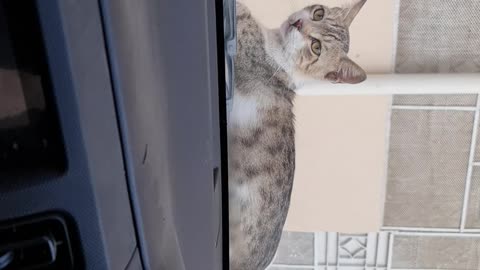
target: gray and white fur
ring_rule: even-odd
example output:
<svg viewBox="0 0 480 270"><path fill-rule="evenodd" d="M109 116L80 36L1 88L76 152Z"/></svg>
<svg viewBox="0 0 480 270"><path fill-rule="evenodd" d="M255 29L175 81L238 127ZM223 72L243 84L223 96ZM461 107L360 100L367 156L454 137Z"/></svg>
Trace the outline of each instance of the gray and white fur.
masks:
<svg viewBox="0 0 480 270"><path fill-rule="evenodd" d="M366 79L366 73L347 56L349 48L349 33L348 28L366 0L361 0L349 7L342 8L338 7L330 8L320 5L309 6L291 15L282 25L275 29L267 29L260 24L243 4L237 3L237 25L238 47L235 65L235 94L228 129L229 173L229 184L230 266L231 270L263 270L270 264L277 249L289 207L295 168L295 135L293 107L296 86L306 79L326 80L336 83L360 83Z"/></svg>

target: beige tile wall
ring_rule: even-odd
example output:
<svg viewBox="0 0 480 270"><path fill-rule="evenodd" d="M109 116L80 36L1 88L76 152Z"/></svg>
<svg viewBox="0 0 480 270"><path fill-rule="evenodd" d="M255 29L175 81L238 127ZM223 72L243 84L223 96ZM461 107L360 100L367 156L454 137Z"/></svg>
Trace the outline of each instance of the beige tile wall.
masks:
<svg viewBox="0 0 480 270"><path fill-rule="evenodd" d="M286 230L301 231L327 231L359 233L379 230L382 222L385 184L385 170L387 147L387 136L389 109L389 96L353 97L330 96L332 97L310 97L297 99L296 106L297 128L296 132L297 166L290 210L286 226Z"/></svg>

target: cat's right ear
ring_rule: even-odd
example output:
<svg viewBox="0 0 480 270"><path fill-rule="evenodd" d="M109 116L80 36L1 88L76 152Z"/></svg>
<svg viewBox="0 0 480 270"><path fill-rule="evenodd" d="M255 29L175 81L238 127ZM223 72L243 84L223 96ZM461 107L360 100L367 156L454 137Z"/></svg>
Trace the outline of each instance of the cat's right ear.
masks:
<svg viewBox="0 0 480 270"><path fill-rule="evenodd" d="M338 67L339 67L337 71L330 72L325 75L325 79L326 79L334 83L342 83L355 84L363 82L367 77L366 72L358 65L354 62L348 58L342 58Z"/></svg>

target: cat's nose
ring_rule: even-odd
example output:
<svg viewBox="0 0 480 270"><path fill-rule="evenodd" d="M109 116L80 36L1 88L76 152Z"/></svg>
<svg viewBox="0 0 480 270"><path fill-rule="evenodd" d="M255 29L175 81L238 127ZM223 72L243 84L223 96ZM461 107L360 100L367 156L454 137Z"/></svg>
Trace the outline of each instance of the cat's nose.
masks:
<svg viewBox="0 0 480 270"><path fill-rule="evenodd" d="M302 30L301 29L303 25L303 21L300 19L298 20L292 24L292 25L298 29L298 30Z"/></svg>

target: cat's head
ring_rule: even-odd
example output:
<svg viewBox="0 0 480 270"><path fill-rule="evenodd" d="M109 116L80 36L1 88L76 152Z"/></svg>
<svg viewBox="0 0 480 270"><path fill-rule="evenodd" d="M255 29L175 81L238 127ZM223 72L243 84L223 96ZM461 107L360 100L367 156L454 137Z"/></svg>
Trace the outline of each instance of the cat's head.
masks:
<svg viewBox="0 0 480 270"><path fill-rule="evenodd" d="M296 77L320 80L327 80L336 83L349 83L353 84L363 82L366 78L366 74L364 70L347 56L349 49L349 26L367 0L357 0L357 2L348 7L341 8L339 7L331 8L321 5L315 5L309 6L293 14L285 21L280 29L281 42L284 49L284 54L291 56L293 60L291 70Z"/></svg>

